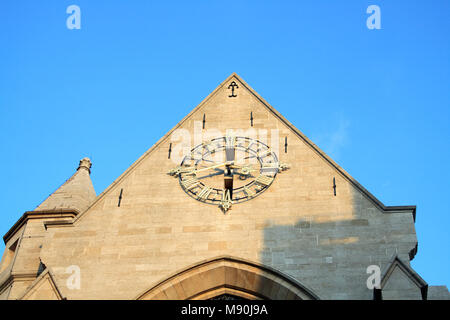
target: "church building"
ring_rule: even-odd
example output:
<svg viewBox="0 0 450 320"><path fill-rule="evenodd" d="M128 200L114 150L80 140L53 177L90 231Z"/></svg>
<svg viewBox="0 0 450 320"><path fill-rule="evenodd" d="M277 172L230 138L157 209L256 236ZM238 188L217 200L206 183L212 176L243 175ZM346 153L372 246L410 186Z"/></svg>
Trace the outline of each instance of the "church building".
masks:
<svg viewBox="0 0 450 320"><path fill-rule="evenodd" d="M232 74L182 120L138 159L102 193L97 196L90 178L91 162L87 157L81 160L74 174L34 210L25 212L3 237L6 246L0 265L0 299L151 299L155 300L204 299L276 299L280 300L341 299L345 300L398 299L429 300L450 298L446 286L430 286L409 264L417 253L418 245L415 229L416 206L386 206L360 184L269 104L236 74Z"/></svg>

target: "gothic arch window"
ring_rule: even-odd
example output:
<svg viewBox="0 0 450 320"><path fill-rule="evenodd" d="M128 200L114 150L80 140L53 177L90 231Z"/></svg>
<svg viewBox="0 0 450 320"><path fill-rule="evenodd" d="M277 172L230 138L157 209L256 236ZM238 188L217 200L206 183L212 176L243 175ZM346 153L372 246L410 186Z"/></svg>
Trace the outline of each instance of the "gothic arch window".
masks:
<svg viewBox="0 0 450 320"><path fill-rule="evenodd" d="M233 297L241 299L263 299L286 300L294 299L305 300L319 299L313 292L292 278L272 268L256 263L236 258L226 256L204 261L175 273L139 295L136 299L149 300L164 300L168 299L179 300L191 299L196 300L229 298Z"/></svg>

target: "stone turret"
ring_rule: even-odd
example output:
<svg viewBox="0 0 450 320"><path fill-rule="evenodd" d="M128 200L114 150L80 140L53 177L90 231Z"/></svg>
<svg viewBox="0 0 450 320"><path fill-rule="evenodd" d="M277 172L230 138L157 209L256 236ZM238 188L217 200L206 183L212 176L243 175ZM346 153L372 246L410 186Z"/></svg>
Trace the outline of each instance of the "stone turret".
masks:
<svg viewBox="0 0 450 320"><path fill-rule="evenodd" d="M3 238L5 242L5 250L0 267L0 299L17 299L27 287L41 274L51 278L51 272L46 269L45 264L41 259L41 252L46 231L45 223L69 221L88 208L97 197L90 176L91 162L89 158L84 158L80 161L76 172L34 210L25 212ZM15 278L20 278L20 281L15 281Z"/></svg>
<svg viewBox="0 0 450 320"><path fill-rule="evenodd" d="M33 211L42 211L68 209L74 209L78 212L84 211L93 201L97 197L90 177L90 169L92 164L89 158L85 157L80 161L76 172L62 185Z"/></svg>

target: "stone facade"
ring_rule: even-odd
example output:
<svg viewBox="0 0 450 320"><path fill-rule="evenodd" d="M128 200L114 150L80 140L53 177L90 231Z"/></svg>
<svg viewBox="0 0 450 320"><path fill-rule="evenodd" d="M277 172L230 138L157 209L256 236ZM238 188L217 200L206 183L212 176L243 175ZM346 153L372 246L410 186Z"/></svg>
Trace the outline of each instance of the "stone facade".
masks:
<svg viewBox="0 0 450 320"><path fill-rule="evenodd" d="M258 95L237 74L232 74L197 107L132 165L101 194L96 197L89 176L90 161L83 158L76 173L59 189L35 210L25 213L4 237L6 248L2 261L0 277L0 299L206 299L222 294L230 294L251 299L372 299L377 295L385 299L448 299L448 290L444 287L433 288L427 297L428 286L410 267L409 262L417 252L417 240L414 226L415 206L385 206L365 189ZM281 161L290 164L290 169L277 175L273 183L264 193L246 202L235 204L225 214L216 206L198 201L187 195L176 179L166 173L177 166L181 157L180 143L188 134L191 147L231 131L241 135L255 134L270 145ZM368 289L366 268L371 265L379 266L384 271L380 289Z"/></svg>

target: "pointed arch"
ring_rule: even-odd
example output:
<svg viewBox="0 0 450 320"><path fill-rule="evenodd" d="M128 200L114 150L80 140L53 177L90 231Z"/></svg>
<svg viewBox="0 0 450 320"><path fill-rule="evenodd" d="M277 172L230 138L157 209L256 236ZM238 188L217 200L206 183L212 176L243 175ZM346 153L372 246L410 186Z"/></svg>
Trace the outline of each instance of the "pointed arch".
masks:
<svg viewBox="0 0 450 320"><path fill-rule="evenodd" d="M219 295L226 294L234 295L247 299L262 299L285 300L295 299L304 300L311 300L320 299L313 292L292 278L272 268L253 262L228 256L223 256L204 261L179 271L153 286L138 296L137 299L142 300L184 300L188 299L197 300L209 299Z"/></svg>

